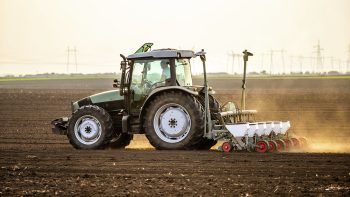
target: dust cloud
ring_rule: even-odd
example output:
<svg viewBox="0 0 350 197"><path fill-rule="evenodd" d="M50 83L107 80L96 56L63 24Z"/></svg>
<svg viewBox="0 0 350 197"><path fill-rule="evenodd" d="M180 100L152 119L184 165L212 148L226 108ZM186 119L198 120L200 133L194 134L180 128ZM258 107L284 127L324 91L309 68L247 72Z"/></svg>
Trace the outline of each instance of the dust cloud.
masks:
<svg viewBox="0 0 350 197"><path fill-rule="evenodd" d="M131 142L129 146L125 147L128 149L154 149L154 147L150 144L145 135L141 134L136 134Z"/></svg>
<svg viewBox="0 0 350 197"><path fill-rule="evenodd" d="M350 153L350 143L348 142L348 138L336 138L333 136L325 134L316 137L314 136L307 137L308 141L308 145L302 149L306 152L319 153Z"/></svg>

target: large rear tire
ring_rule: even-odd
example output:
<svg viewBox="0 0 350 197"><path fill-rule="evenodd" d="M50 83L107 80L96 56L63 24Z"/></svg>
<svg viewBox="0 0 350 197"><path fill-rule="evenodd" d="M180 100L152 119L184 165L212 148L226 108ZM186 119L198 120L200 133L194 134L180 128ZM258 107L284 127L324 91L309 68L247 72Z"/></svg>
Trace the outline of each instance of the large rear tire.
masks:
<svg viewBox="0 0 350 197"><path fill-rule="evenodd" d="M91 105L83 106L74 112L71 119L69 121L67 137L74 148L79 149L100 149L104 148L108 144L111 139L113 128L113 123L111 118L109 114L104 109L97 106Z"/></svg>
<svg viewBox="0 0 350 197"><path fill-rule="evenodd" d="M202 139L204 131L204 114L203 109L199 102L193 97L185 93L177 91L168 92L162 93L154 98L147 107L144 119L145 134L152 146L153 146L157 149L178 150L184 150L193 149L199 142Z"/></svg>
<svg viewBox="0 0 350 197"><path fill-rule="evenodd" d="M122 149L129 145L132 139L133 139L133 135L132 134L120 133L118 134L112 138L112 139L109 143L109 147L113 149Z"/></svg>

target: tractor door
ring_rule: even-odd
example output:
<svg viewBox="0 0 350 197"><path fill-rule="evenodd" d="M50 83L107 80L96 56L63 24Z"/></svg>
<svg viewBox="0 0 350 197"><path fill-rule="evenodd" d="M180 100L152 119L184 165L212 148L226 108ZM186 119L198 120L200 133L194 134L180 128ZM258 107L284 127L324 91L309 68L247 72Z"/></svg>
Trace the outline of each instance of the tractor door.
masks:
<svg viewBox="0 0 350 197"><path fill-rule="evenodd" d="M169 59L161 59L153 60L147 59L149 60L135 60L133 66L133 70L131 78L130 88L131 100L130 99L131 105L131 112L134 114L139 114L145 100L148 96L151 91L157 87L166 86L168 81L171 81L170 63Z"/></svg>

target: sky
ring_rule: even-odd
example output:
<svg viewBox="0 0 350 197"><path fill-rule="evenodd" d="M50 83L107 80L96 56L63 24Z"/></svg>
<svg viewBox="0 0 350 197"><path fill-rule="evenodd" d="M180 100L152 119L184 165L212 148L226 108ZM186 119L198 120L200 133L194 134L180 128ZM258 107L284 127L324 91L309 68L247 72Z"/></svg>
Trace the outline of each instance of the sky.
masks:
<svg viewBox="0 0 350 197"><path fill-rule="evenodd" d="M246 48L255 54L248 62L248 71L273 70L272 72L282 72L282 65L286 72L311 69L318 70L332 69L336 70L341 65L345 65L349 54L350 36L350 0L223 0L219 1L205 0L179 0L175 1L155 0L130 0L126 1L108 0L0 0L0 75L13 74L34 74L48 72L64 73L73 72L85 73L108 72L119 72L120 53L128 55L134 52L145 42L154 42L153 48L171 48L197 50L207 50L208 72L239 72L243 71L241 58L232 59L228 54L241 52ZM324 67L318 68L316 64L316 47L318 40L323 49L322 54ZM68 46L71 50L75 47L77 51L77 67L75 67L74 52L70 52L70 63L67 68L67 53ZM198 65L199 61L195 59L193 72L200 72ZM271 64L271 50L274 50L272 57L274 62ZM284 50L283 56L280 51ZM339 69L345 70L344 66Z"/></svg>

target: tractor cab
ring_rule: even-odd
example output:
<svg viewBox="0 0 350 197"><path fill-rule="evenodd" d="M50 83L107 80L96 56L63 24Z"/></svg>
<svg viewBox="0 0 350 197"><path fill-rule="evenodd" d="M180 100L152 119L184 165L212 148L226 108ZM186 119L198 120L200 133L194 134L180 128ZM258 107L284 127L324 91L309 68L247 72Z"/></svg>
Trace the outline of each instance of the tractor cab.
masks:
<svg viewBox="0 0 350 197"><path fill-rule="evenodd" d="M122 76L120 84L120 94L128 98L126 101L126 106L130 105L128 111L132 113L139 114L142 107L149 96L161 89L169 89L173 88L190 89L192 86L192 80L190 59L195 56L193 51L187 50L163 49L137 53L130 55L126 58L122 56L124 60L121 62Z"/></svg>
<svg viewBox="0 0 350 197"><path fill-rule="evenodd" d="M130 83L130 89L139 94L147 94L154 89L158 87L169 86L192 86L192 81L190 63L189 57L181 58L175 58L171 57L158 59L157 57L144 59L145 58L133 59L129 57L127 58L132 61L131 68L131 74L129 79L125 79ZM166 53L168 51L161 51Z"/></svg>

